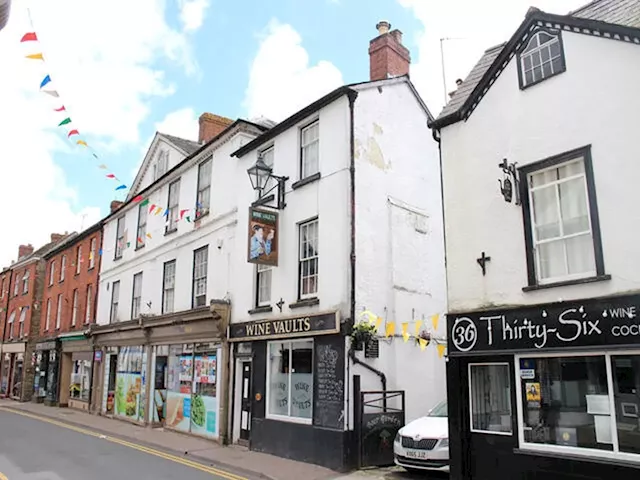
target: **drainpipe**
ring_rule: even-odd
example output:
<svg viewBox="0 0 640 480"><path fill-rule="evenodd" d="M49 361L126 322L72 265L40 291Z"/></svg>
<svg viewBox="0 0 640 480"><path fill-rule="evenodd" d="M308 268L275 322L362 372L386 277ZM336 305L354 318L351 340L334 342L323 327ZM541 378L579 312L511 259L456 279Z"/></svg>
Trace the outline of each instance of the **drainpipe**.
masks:
<svg viewBox="0 0 640 480"><path fill-rule="evenodd" d="M445 273L445 290L447 293L446 300L448 306L448 283L447 260L446 226L445 221L445 213L444 188L443 177L441 135L440 131L434 128L432 131L432 138L438 143L439 157L440 183L441 190L440 194L441 202L441 209L443 232L444 261Z"/></svg>
<svg viewBox="0 0 640 480"><path fill-rule="evenodd" d="M356 312L356 253L355 249L356 239L356 231L355 212L356 208L355 185L355 138L354 115L354 107L355 101L358 95L356 91L350 90L348 94L349 104L350 126L350 195L351 221L351 249L350 253L351 281L350 289L351 295L350 315L352 324L355 324ZM381 371L358 359L352 345L349 351L349 357L354 363L362 366L380 377L383 392L387 390L386 375ZM347 412L349 412L349 396L347 393ZM386 397L383 400L383 407L386 412ZM348 373L350 379L350 374L349 363L347 363ZM348 386L351 382L346 382ZM349 420L347 417L347 425ZM358 400L355 400L356 404Z"/></svg>

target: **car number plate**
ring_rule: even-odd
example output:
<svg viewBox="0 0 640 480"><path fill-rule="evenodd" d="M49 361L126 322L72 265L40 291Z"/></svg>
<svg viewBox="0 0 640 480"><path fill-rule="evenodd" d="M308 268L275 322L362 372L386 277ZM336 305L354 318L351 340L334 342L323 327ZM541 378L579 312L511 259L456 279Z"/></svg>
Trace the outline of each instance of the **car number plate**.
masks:
<svg viewBox="0 0 640 480"><path fill-rule="evenodd" d="M428 452L424 451L414 450L407 450L405 455L409 458L423 459L427 459L428 457Z"/></svg>

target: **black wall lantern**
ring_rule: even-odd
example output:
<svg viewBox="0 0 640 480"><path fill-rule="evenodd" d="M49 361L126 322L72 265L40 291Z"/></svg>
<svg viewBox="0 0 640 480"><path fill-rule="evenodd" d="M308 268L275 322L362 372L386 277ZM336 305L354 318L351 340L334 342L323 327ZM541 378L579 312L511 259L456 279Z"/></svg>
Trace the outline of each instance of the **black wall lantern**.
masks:
<svg viewBox="0 0 640 480"><path fill-rule="evenodd" d="M506 202L511 203L513 199L514 192L515 190L515 205L521 205L520 196L519 181L517 175L516 164L514 163L509 164L506 158L498 165L503 173L503 180L499 180L501 194Z"/></svg>
<svg viewBox="0 0 640 480"><path fill-rule="evenodd" d="M256 164L251 167L247 170L253 189L258 192L259 198L253 205L263 205L274 199L274 195L268 195L275 189L277 189L277 203L275 208L281 210L285 208L284 198L285 194L285 183L288 178L274 175L271 167L264 163L261 155L259 155ZM270 179L274 179L276 183L269 189L265 191Z"/></svg>

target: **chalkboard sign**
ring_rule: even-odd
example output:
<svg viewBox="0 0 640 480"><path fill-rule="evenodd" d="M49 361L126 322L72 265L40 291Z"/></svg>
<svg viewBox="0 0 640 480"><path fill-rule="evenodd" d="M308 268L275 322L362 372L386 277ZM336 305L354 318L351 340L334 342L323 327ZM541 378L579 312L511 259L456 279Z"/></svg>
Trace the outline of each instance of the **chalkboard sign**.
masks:
<svg viewBox="0 0 640 480"><path fill-rule="evenodd" d="M314 403L313 424L317 426L342 430L344 426L344 374L345 356L344 337L335 335L330 337L316 338L315 342L314 387Z"/></svg>

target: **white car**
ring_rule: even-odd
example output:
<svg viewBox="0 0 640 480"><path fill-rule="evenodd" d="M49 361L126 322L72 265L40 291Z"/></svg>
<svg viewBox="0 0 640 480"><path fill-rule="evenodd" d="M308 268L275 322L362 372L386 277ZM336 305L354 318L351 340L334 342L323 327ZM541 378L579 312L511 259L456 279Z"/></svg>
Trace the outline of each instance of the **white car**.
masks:
<svg viewBox="0 0 640 480"><path fill-rule="evenodd" d="M419 418L402 427L398 432L394 441L394 459L396 464L412 472L431 470L449 472L449 446L447 401L445 400L430 410L427 416Z"/></svg>

